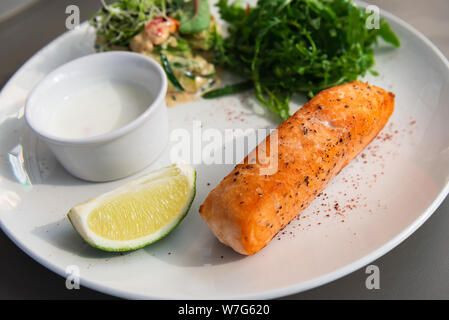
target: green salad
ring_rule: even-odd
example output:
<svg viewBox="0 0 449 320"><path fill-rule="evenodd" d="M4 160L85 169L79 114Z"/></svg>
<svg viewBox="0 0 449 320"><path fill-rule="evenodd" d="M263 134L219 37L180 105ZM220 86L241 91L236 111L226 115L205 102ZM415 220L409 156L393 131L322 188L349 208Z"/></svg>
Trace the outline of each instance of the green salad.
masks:
<svg viewBox="0 0 449 320"><path fill-rule="evenodd" d="M372 69L374 62L373 46L377 43L379 37L396 47L400 46L399 40L385 20L380 19L378 28L368 29L366 22L370 15L363 9L356 6L349 0L259 0L255 7L243 6L240 0L230 4L228 0L219 0L217 5L222 19L228 23L229 37L221 43L218 52L220 62L234 72L248 79L248 81L206 93L205 97L210 98L254 88L257 101L284 120L289 117L289 101L293 93L305 93L311 96L324 89L347 82L355 80L360 76L364 76L367 71L376 74Z"/></svg>
<svg viewBox="0 0 449 320"><path fill-rule="evenodd" d="M103 6L89 22L96 30L96 47L97 51L120 50L129 50L146 55L160 62L166 72L169 84L166 102L170 105L195 99L199 94L211 89L218 84L218 79L213 61L215 44L220 37L220 30L211 14L208 0L118 0L110 2L102 1Z"/></svg>

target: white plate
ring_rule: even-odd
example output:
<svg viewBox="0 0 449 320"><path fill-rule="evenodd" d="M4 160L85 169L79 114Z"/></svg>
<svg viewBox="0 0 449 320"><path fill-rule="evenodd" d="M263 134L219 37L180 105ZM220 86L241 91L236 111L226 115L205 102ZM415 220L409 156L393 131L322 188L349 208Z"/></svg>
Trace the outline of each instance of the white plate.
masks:
<svg viewBox="0 0 449 320"><path fill-rule="evenodd" d="M301 214L303 218L294 221L262 251L251 257L240 256L216 240L198 214L198 208L209 192L232 167L224 165L196 165L198 192L189 215L174 232L160 242L128 254L112 254L99 251L86 245L73 230L65 216L69 208L79 202L119 185L124 181L94 184L77 180L64 171L47 149L24 125L23 106L28 93L45 75L63 63L92 52L93 34L84 26L59 37L30 59L5 86L0 99L0 219L2 228L18 246L43 265L64 277L67 266L75 265L79 268L82 285L116 296L134 298L269 298L291 294L324 284L356 270L389 251L410 235L432 214L448 193L449 169L449 131L447 125L449 118L449 63L431 42L404 22L388 13L383 13L402 41L400 50L382 45L376 50L377 69L381 76L366 78L372 83L396 93L396 109L388 125L377 139L330 184L323 195ZM212 101L201 100L168 109L171 128L185 128L192 131L192 121L201 120L204 128L259 128L277 125L268 117L257 115L241 95ZM168 150L148 171L168 163Z"/></svg>

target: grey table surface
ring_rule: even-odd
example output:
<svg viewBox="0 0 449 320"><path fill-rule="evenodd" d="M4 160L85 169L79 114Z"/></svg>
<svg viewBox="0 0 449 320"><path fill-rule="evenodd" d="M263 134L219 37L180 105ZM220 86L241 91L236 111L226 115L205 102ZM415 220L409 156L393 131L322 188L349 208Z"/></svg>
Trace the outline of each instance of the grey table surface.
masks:
<svg viewBox="0 0 449 320"><path fill-rule="evenodd" d="M363 268L345 277L323 286L301 293L286 297L284 299L449 299L449 198L446 199L430 219L416 232L396 248L373 263L380 268L380 290L368 290L365 286L366 274ZM71 4L79 5L82 20L87 19L99 7L100 2L96 0L33 0L22 7L14 10L13 14L1 15L2 10L11 9L0 6L0 87L2 87L18 68L40 49L57 36L65 31L66 7ZM11 242L4 233L0 231L0 251L2 258L0 265L0 299L107 299L112 297L83 287L79 290L66 290L64 279L48 270L30 258ZM434 42L447 57L449 56L449 0L371 0L369 2L395 14L414 26Z"/></svg>

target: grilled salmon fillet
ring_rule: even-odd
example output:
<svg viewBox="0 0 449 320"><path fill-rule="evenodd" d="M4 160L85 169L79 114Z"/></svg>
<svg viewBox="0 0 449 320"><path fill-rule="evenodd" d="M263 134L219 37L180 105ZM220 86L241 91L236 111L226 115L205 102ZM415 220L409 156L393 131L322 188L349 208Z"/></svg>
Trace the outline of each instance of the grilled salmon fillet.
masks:
<svg viewBox="0 0 449 320"><path fill-rule="evenodd" d="M260 144L211 191L199 210L202 217L219 240L241 254L248 255L256 253L269 243L273 237L314 200L314 199L340 171L370 143L386 124L394 109L394 94L375 86L356 81L331 88L323 91L318 94L282 124ZM277 170L271 174L264 174L264 169L267 165L267 159L276 160ZM277 141L276 150L272 146L275 137Z"/></svg>

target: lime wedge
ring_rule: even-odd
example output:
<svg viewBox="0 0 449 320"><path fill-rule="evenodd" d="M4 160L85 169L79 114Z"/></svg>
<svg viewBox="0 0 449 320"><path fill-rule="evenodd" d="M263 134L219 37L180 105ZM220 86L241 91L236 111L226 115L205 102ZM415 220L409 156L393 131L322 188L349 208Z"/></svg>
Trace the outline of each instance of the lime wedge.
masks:
<svg viewBox="0 0 449 320"><path fill-rule="evenodd" d="M123 251L134 250L152 243L162 238L172 231L187 214L195 195L195 189L196 173L193 168L185 164L175 164L148 173L116 189L77 205L70 210L67 216L73 226L83 239L96 248L107 251Z"/></svg>

